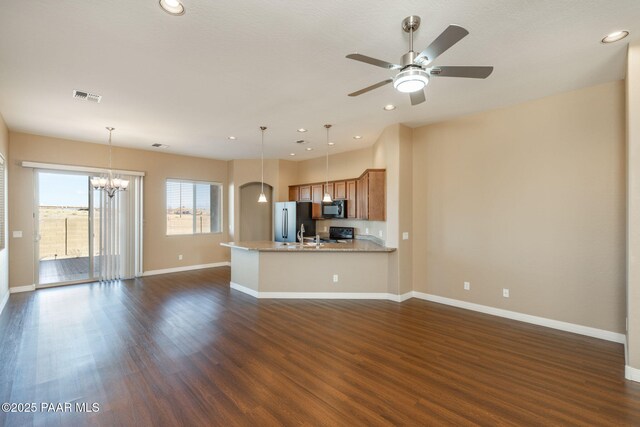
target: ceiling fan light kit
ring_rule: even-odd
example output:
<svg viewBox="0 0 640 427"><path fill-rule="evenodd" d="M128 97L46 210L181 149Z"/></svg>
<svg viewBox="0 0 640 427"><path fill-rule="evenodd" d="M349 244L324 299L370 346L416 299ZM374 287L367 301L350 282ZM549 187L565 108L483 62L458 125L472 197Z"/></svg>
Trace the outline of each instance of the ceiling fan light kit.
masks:
<svg viewBox="0 0 640 427"><path fill-rule="evenodd" d="M415 92L425 88L429 82L429 76L427 72L420 68L409 68L397 74L393 81L394 88L400 92L407 93Z"/></svg>
<svg viewBox="0 0 640 427"><path fill-rule="evenodd" d="M492 73L494 67L486 66L444 66L427 68L427 66L443 53L469 34L467 30L457 25L450 25L422 52L416 53L413 49L413 33L420 27L420 16L409 16L402 21L402 27L404 31L410 34L410 47L408 52L402 56L401 61L402 65L391 63L356 53L347 55L347 58L390 70L400 70L393 78L389 78L360 90L349 94L349 96L354 97L386 85L392 82L395 89L400 92L409 94L412 106L425 102L424 88L428 85L431 76L446 77L458 77L484 79Z"/></svg>

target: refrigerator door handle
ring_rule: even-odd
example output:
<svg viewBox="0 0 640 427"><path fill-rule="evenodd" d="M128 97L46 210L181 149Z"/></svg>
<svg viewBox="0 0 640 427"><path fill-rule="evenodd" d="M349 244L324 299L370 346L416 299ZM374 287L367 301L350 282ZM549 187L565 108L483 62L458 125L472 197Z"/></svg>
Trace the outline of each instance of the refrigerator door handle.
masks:
<svg viewBox="0 0 640 427"><path fill-rule="evenodd" d="M284 209L283 210L283 238L288 238L288 209L286 208Z"/></svg>

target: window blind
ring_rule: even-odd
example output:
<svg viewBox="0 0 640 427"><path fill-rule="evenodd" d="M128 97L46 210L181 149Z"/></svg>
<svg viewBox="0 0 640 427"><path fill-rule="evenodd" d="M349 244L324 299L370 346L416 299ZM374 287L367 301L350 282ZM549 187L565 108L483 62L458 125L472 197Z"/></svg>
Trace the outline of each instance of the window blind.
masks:
<svg viewBox="0 0 640 427"><path fill-rule="evenodd" d="M6 246L6 208L5 210L6 202L6 192L5 163L4 158L0 154L0 250L3 250Z"/></svg>

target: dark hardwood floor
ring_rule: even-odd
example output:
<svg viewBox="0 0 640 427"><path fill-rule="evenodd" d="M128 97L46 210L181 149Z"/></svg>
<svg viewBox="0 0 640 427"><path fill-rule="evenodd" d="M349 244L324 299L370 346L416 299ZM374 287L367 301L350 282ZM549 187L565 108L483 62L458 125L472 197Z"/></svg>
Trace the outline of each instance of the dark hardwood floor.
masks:
<svg viewBox="0 0 640 427"><path fill-rule="evenodd" d="M166 426L357 425L640 425L640 384L623 380L624 358L621 345L413 299L402 303L383 301L293 300L258 300L228 288L229 268L219 268L103 284L83 284L12 295L0 319L0 403L37 404L38 413L0 413L0 426L44 425ZM41 403L99 403L99 413L41 411Z"/></svg>

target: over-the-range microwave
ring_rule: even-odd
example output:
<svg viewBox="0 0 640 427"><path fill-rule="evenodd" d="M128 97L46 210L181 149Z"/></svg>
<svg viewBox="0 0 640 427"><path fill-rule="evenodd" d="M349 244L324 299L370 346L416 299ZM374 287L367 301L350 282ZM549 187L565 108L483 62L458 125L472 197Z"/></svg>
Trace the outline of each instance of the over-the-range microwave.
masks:
<svg viewBox="0 0 640 427"><path fill-rule="evenodd" d="M346 200L336 200L326 203L322 203L322 218L346 218L347 214L346 207Z"/></svg>

